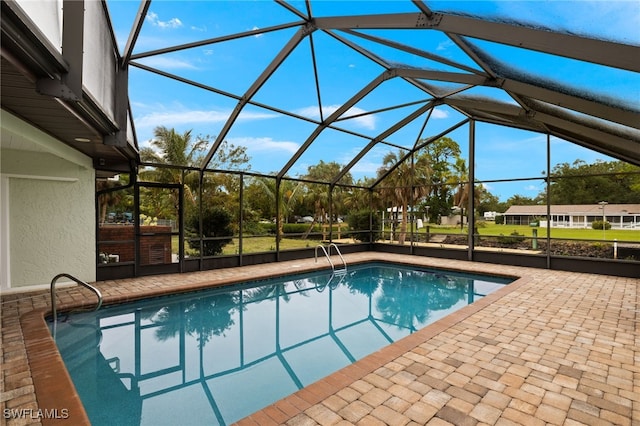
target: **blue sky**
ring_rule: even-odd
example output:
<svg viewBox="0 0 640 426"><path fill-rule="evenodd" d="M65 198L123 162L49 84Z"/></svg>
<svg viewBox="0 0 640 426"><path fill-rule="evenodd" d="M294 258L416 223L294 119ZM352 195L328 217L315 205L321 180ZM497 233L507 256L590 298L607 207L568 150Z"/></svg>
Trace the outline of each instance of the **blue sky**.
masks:
<svg viewBox="0 0 640 426"><path fill-rule="evenodd" d="M259 1L153 1L146 18L133 54L298 21L298 17L277 3ZM432 9L523 20L529 24L636 45L640 44L640 1L487 1L457 2L426 2ZM181 131L192 129L194 134L217 136L237 103L236 99L195 88L134 67L130 71L130 97L139 141L143 147L152 138L154 126L163 125ZM243 94L294 34L297 27L140 59L140 63L239 96ZM335 124L354 134L326 129L288 172L292 176L304 174L309 166L321 160L347 164L369 141L362 136L375 137L422 104L360 116L389 105L425 101L429 97L403 80L396 78L384 82L346 113L347 118ZM604 96L613 96L637 109L640 102L640 78L637 74L499 45L487 41L473 40L478 47L523 71ZM270 110L249 105L245 107L225 139L232 144L247 146L252 171L262 173L278 172L315 128L315 124L291 118ZM541 176L546 167L546 135L478 123L476 137L476 176L480 179L503 179ZM322 111L325 118L382 72L383 68L324 33L316 31L313 35ZM305 38L253 97L254 101L292 112L312 120L320 120L320 110L314 77L310 42ZM362 31L368 34L415 46L468 67L479 69L449 38L437 31L399 31ZM315 16L418 12L411 1L321 1L311 3ZM440 106L434 110L423 133L424 115L385 140L408 149L421 137L435 135L465 118L450 107ZM459 72L457 68L396 51L344 33L339 34L347 40L355 41L386 60L416 67ZM137 1L109 1L109 6L120 48L125 44L139 5ZM580 159L588 162L607 158L564 141L552 138L552 164ZM491 192L505 199L514 194L534 196L543 188L541 180L487 184ZM378 145L351 170L354 177L374 176L382 158L392 148ZM486 96L513 103L511 99L495 88L475 88L465 92L471 95ZM448 136L459 142L467 158L468 127L464 126ZM454 85L431 82L441 90L456 89ZM291 2L297 9L305 10L304 2Z"/></svg>

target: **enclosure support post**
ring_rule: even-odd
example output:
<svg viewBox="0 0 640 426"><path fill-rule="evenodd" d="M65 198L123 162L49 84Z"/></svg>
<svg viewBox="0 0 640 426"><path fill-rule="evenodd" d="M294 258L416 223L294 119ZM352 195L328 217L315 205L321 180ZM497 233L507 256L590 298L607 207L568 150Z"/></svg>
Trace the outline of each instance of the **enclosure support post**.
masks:
<svg viewBox="0 0 640 426"><path fill-rule="evenodd" d="M333 208L333 192L335 187L332 183L329 186L329 192L328 196L329 202L329 221L328 219L329 225L329 242L332 243L333 241L333 213L334 215Z"/></svg>
<svg viewBox="0 0 640 426"><path fill-rule="evenodd" d="M203 198L204 188L203 190L204 182L204 171L199 169L199 186L198 209L198 227L199 252L199 270L202 271L204 270L204 261L203 257L204 249L204 245L202 232L203 226L202 220Z"/></svg>
<svg viewBox="0 0 640 426"><path fill-rule="evenodd" d="M551 228L551 193L550 195L551 188L550 183L551 185L551 157L550 134L547 133L546 143L547 147L546 160L547 164L546 165L547 170L546 173L546 201L547 229L547 235L546 242L547 240L546 255L546 268L551 270L551 242L550 238Z"/></svg>
<svg viewBox="0 0 640 426"><path fill-rule="evenodd" d="M238 246L238 256L239 266L243 266L243 229L244 217L243 213L244 209L243 207L244 203L244 176L241 172L238 179L240 179L239 186L239 223Z"/></svg>
<svg viewBox="0 0 640 426"><path fill-rule="evenodd" d="M412 151L411 156L411 165L410 188L410 202L407 207L407 211L402 213L406 215L406 219L410 228L410 253L411 255L415 254L414 245L414 226L410 212L411 211L415 210L414 207L415 199L414 201L415 181L415 151Z"/></svg>
<svg viewBox="0 0 640 426"><path fill-rule="evenodd" d="M467 211L468 219L468 260L473 262L474 254L475 220L474 201L475 203L475 187L474 183L475 179L475 120L471 119L469 123L469 178L468 176L469 194Z"/></svg>
<svg viewBox="0 0 640 426"><path fill-rule="evenodd" d="M373 213L374 215L373 206L373 189L369 187L369 214L370 212L369 219L369 250L371 250L373 245L373 243L375 243L374 239L373 222ZM382 221L382 227L383 227L381 235L384 235L384 221Z"/></svg>
<svg viewBox="0 0 640 426"><path fill-rule="evenodd" d="M181 169L181 184L179 188L179 194L178 219L178 234L179 238L178 243L178 255L179 269L180 273L184 273L185 259L184 234L184 224L185 220L184 213L185 179L185 169Z"/></svg>
<svg viewBox="0 0 640 426"><path fill-rule="evenodd" d="M280 261L280 240L282 236L280 234L280 230L281 216L280 211L281 207L280 198L281 200L280 194L281 178L276 176L275 195L276 219L276 246L275 244L276 252L276 261Z"/></svg>
<svg viewBox="0 0 640 426"><path fill-rule="evenodd" d="M134 249L134 277L139 276L140 250L139 238L140 228L140 188L138 182L138 175L137 173L133 175L135 177L134 182Z"/></svg>

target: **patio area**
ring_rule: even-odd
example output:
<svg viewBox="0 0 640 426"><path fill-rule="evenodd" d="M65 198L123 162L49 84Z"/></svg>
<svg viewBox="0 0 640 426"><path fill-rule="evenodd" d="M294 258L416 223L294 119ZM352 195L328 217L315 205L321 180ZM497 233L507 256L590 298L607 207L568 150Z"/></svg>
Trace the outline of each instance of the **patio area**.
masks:
<svg viewBox="0 0 640 426"><path fill-rule="evenodd" d="M336 424L387 425L427 424L434 425L518 424L535 425L636 425L640 420L640 347L638 295L639 279L370 252L345 255L348 264L370 261L389 261L422 266L520 277L517 281L441 320L347 367L240 421L241 425L331 425ZM50 307L48 290L1 295L2 339L0 343L3 421L8 425L51 424L71 419L73 424L89 423L43 321L43 315ZM105 305L133 299L327 267L326 263L315 263L313 259L300 260L176 275L165 275L95 283L103 293ZM87 290L76 287L59 287L57 295L60 309L95 303L95 296ZM57 410L58 419L48 419L39 410Z"/></svg>

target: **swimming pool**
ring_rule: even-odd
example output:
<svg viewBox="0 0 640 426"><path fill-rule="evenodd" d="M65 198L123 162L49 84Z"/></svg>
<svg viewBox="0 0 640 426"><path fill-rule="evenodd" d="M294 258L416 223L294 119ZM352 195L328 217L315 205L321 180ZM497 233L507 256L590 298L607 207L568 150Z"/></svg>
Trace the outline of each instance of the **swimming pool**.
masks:
<svg viewBox="0 0 640 426"><path fill-rule="evenodd" d="M57 326L56 342L93 425L130 424L229 424L417 330L499 288L512 280L376 263L351 267L347 273L333 275L328 271L297 275L187 294L150 299L132 304L108 306L95 313L71 315Z"/></svg>

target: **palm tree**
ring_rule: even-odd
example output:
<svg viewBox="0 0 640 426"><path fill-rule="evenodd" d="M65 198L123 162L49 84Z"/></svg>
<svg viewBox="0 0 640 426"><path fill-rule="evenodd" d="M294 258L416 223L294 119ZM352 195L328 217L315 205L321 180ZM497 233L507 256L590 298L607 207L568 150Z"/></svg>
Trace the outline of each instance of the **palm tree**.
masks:
<svg viewBox="0 0 640 426"><path fill-rule="evenodd" d="M454 205L460 209L460 219L461 229L463 229L464 223L463 216L464 218L464 208L468 203L470 194L471 184L469 181L468 170L465 160L461 158L457 158L454 166L458 187L457 191L454 195ZM481 184L474 185L474 203L473 201L474 208L477 208L480 204L487 192L485 187ZM477 233L474 228L474 233Z"/></svg>
<svg viewBox="0 0 640 426"><path fill-rule="evenodd" d="M154 139L150 140L151 147L141 148L140 157L143 162L161 165L182 166L189 166L196 167L200 165L209 143L209 139L198 136L194 142L192 138L192 130L188 130L181 134L172 129L161 126L154 128ZM190 180L189 184L183 181L182 172L179 168L159 167L152 170L148 170L141 173L141 178L164 183L180 183L184 184L186 199L195 204L196 197L192 188L198 185L198 176L195 172L188 174L185 180Z"/></svg>
<svg viewBox="0 0 640 426"><path fill-rule="evenodd" d="M363 210L370 210L370 191L365 189L355 188L349 188L344 195L344 200L343 200L345 208L350 212L355 212ZM361 185L361 180L356 183ZM369 184L370 187L371 183L372 182L364 182ZM364 184L361 186L365 186ZM375 198L374 203L375 205Z"/></svg>
<svg viewBox="0 0 640 426"><path fill-rule="evenodd" d="M334 161L326 163L321 159L318 164L307 167L307 173L303 178L320 182L328 182L326 184L306 184L305 201L309 207L311 207L314 213L313 220L308 229L304 234L303 239L307 238L319 218L322 223L325 223L328 210L332 211L334 215L339 215L342 205L343 198L340 191L334 191L334 197L330 207L329 198L329 193L331 189L329 184L342 169L341 165ZM351 185L353 181L350 173L346 173L339 182Z"/></svg>
<svg viewBox="0 0 640 426"><path fill-rule="evenodd" d="M100 217L99 223L102 225L105 223L108 208L117 204L121 202L123 194L121 191L109 191L101 194L98 198ZM98 180L96 183L96 188L98 192L112 188L116 186L116 183L110 181L104 180Z"/></svg>
<svg viewBox="0 0 640 426"><path fill-rule="evenodd" d="M104 179L96 179L96 192L100 194L98 197L99 215L99 222L101 226L105 223L107 215L109 209L113 209L116 213L129 212L133 211L133 190L128 186L130 179L129 174L119 174L118 180Z"/></svg>
<svg viewBox="0 0 640 426"><path fill-rule="evenodd" d="M169 129L163 126L159 126L154 129L154 138L149 143L158 150L157 151L151 148L143 148L141 151L141 161L162 164L188 166L199 166L202 159L202 154L205 151L209 141L200 137L194 142L192 140L192 130L188 130L181 134L176 132L175 129ZM171 173L171 168L167 170Z"/></svg>
<svg viewBox="0 0 640 426"><path fill-rule="evenodd" d="M460 228L463 229L464 223L464 207L468 200L470 187L469 182L468 168L464 159L459 157L457 157L454 166L455 179L457 180L458 189L454 195L454 205L458 207L460 211Z"/></svg>
<svg viewBox="0 0 640 426"><path fill-rule="evenodd" d="M270 199L272 208L276 205L276 200L278 196L280 209L276 212L278 227L276 235L277 242L281 241L284 232L283 225L292 213L296 205L300 200L301 195L300 190L302 183L283 179L280 182L280 191L277 195L276 186L276 179L264 177L256 177L252 182L262 189L264 194ZM262 212L264 216L266 213L271 217L270 212Z"/></svg>
<svg viewBox="0 0 640 426"><path fill-rule="evenodd" d="M403 152L389 152L383 159L383 166L378 171L378 176L384 176L384 186L381 188L382 196L392 202L392 207L400 207L402 212L400 230L398 240L398 244L404 244L406 237L409 212L409 206L421 198L425 197L430 191L430 186L429 181L431 170L427 156L422 155L415 158L414 165L410 160L411 157L404 158Z"/></svg>

